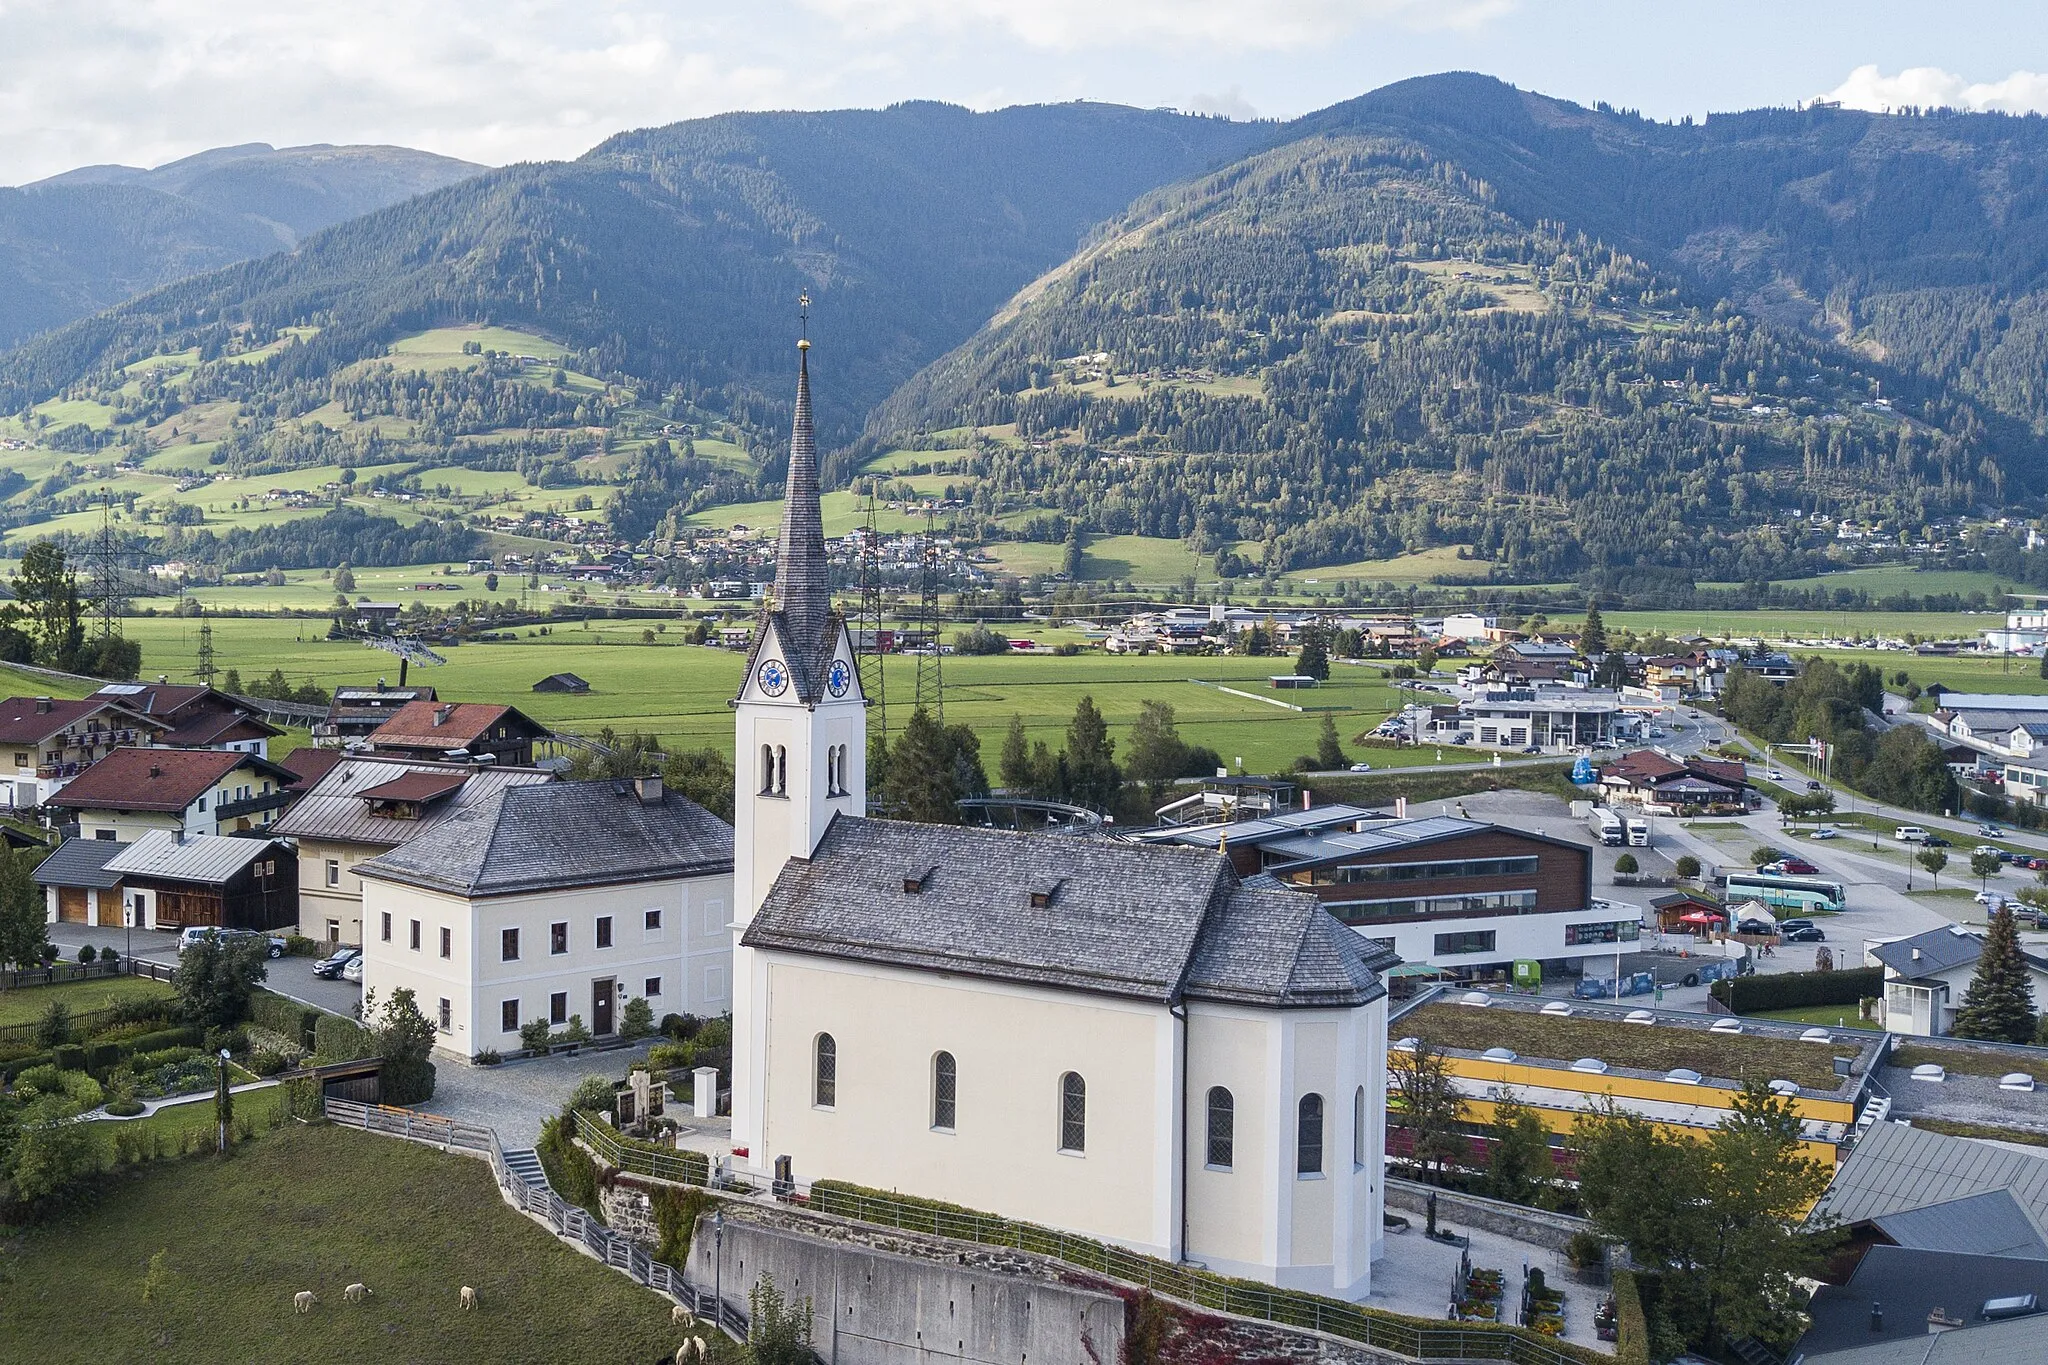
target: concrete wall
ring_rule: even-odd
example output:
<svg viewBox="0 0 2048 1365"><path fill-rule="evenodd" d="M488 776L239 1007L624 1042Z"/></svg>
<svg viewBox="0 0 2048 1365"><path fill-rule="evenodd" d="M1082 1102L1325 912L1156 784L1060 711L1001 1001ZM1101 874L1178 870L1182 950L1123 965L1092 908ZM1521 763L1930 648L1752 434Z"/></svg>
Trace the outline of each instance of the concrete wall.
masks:
<svg viewBox="0 0 2048 1365"><path fill-rule="evenodd" d="M1388 1210L1410 1215L1418 1230L1423 1226L1429 1194L1437 1194L1438 1227L1473 1227L1562 1252L1574 1233L1592 1230L1589 1221L1560 1213L1526 1208L1501 1201L1431 1187L1404 1180L1386 1181L1385 1199Z"/></svg>
<svg viewBox="0 0 2048 1365"><path fill-rule="evenodd" d="M1121 1357L1125 1308L1121 1299L1110 1293L920 1259L727 1219L720 1247L706 1217L697 1224L686 1275L701 1288L720 1287L727 1300L744 1304L751 1287L766 1273L787 1298L812 1300L812 1347L827 1365L928 1365L936 1361L985 1362L989 1365L1101 1365Z"/></svg>

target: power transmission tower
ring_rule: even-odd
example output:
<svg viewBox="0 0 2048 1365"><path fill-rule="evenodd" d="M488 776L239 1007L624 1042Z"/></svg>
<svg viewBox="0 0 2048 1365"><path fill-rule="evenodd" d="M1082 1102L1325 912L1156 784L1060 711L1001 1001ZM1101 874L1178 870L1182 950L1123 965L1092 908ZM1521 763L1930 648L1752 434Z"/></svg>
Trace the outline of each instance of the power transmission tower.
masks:
<svg viewBox="0 0 2048 1365"><path fill-rule="evenodd" d="M104 640L119 635L121 617L126 604L122 580L122 546L113 525L112 495L108 491L104 496L101 524L97 533L86 549L89 583L89 602L91 614L96 618L96 639Z"/></svg>
<svg viewBox="0 0 2048 1365"><path fill-rule="evenodd" d="M203 622L199 630L199 642L195 674L203 684L209 687L213 685L217 672L211 626Z"/></svg>
<svg viewBox="0 0 2048 1365"><path fill-rule="evenodd" d="M865 536L860 564L861 600L856 624L858 634L856 655L863 694L870 702L871 728L887 746L888 731L884 672L883 627L883 602L879 545L876 523L876 504L871 490L865 511Z"/></svg>
<svg viewBox="0 0 2048 1365"><path fill-rule="evenodd" d="M922 549L922 591L919 616L920 652L917 672L915 706L928 712L934 720L943 725L943 690L939 600L940 578L940 559L935 533L936 504L927 503L926 524Z"/></svg>

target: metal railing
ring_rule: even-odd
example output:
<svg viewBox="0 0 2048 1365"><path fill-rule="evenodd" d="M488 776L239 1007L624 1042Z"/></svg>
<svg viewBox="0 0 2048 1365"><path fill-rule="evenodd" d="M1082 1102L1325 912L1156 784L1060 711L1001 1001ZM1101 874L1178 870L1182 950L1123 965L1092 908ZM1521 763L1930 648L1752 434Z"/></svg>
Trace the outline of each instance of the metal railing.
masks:
<svg viewBox="0 0 2048 1365"><path fill-rule="evenodd" d="M681 1271L659 1261L625 1237L613 1231L586 1210L561 1198L543 1180L536 1185L510 1167L494 1129L410 1109L329 1098L324 1101L325 1116L336 1124L485 1157L502 1194L512 1206L549 1228L558 1237L581 1247L598 1260L630 1277L634 1282L664 1294L744 1341L749 1316L732 1303L715 1304L714 1295L691 1286Z"/></svg>

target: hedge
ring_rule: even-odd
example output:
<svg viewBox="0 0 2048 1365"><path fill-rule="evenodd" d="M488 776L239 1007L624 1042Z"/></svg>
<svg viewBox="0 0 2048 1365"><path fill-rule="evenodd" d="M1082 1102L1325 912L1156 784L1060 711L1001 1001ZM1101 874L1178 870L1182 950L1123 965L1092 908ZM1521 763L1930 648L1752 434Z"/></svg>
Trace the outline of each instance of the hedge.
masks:
<svg viewBox="0 0 2048 1365"><path fill-rule="evenodd" d="M75 1044L63 1044L52 1049L53 1060L60 1070L86 1072L87 1062L85 1047Z"/></svg>
<svg viewBox="0 0 2048 1365"><path fill-rule="evenodd" d="M375 1055L377 1045L374 1035L355 1021L336 1015L319 1014L314 1025L315 1055L317 1062L326 1063L355 1060Z"/></svg>
<svg viewBox="0 0 2048 1365"><path fill-rule="evenodd" d="M1709 994L1736 1014L1824 1005L1851 1005L1880 994L1884 973L1883 967L1862 967L1823 972L1778 973L1725 978L1712 983Z"/></svg>
<svg viewBox="0 0 2048 1365"><path fill-rule="evenodd" d="M1616 1270L1613 1275L1613 1293L1617 1314L1617 1338L1615 1358L1618 1365L1649 1365L1649 1345L1647 1324L1634 1273L1626 1270Z"/></svg>
<svg viewBox="0 0 2048 1365"><path fill-rule="evenodd" d="M266 990L256 990L250 997L249 1022L268 1030L309 1049L317 1047L316 1030L318 1021L326 1012Z"/></svg>
<svg viewBox="0 0 2048 1365"><path fill-rule="evenodd" d="M54 1064L54 1058L48 1051L21 1056L0 1065L0 1079L11 1085L20 1073L42 1065Z"/></svg>
<svg viewBox="0 0 2048 1365"><path fill-rule="evenodd" d="M86 1045L86 1071L96 1077L101 1077L118 1066L130 1049L119 1043L98 1043Z"/></svg>
<svg viewBox="0 0 2048 1365"><path fill-rule="evenodd" d="M125 1045L133 1054L160 1051L173 1047L183 1046L198 1047L203 1045L203 1031L196 1026L180 1026L145 1034L126 1041Z"/></svg>

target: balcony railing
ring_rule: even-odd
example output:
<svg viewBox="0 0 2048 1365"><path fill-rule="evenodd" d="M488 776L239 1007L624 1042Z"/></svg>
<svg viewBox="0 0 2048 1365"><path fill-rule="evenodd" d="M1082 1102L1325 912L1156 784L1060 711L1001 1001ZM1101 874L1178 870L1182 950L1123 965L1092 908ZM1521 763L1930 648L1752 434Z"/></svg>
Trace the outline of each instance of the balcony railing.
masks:
<svg viewBox="0 0 2048 1365"><path fill-rule="evenodd" d="M269 793L218 803L214 812L217 819L230 819L245 815L281 808L287 801L287 793L277 790Z"/></svg>

